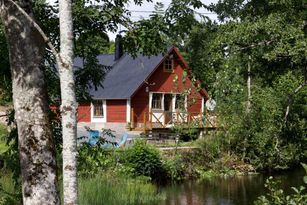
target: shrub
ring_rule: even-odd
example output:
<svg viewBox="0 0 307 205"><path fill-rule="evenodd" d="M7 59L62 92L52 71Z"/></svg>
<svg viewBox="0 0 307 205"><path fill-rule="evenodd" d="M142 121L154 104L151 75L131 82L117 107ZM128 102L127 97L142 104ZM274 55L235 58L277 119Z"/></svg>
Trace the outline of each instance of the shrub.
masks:
<svg viewBox="0 0 307 205"><path fill-rule="evenodd" d="M151 177L152 180L157 181L161 180L165 175L165 174L160 154L158 150L154 147L150 145L147 145L145 141L139 140L135 142L134 146L128 149L124 152L122 157L124 164L128 166L133 168L136 175L140 176L141 175Z"/></svg>
<svg viewBox="0 0 307 205"><path fill-rule="evenodd" d="M22 201L21 194L21 186L14 184L13 175L12 173L6 173L5 171L1 170L0 183L0 205L10 205L21 204L21 199Z"/></svg>
<svg viewBox="0 0 307 205"><path fill-rule="evenodd" d="M3 142L7 141L5 139L6 134L7 136L7 130L6 126L5 126L1 124L0 125L0 143Z"/></svg>
<svg viewBox="0 0 307 205"><path fill-rule="evenodd" d="M298 187L300 188L292 187L292 189L294 193L289 195L284 194L286 193L282 189L278 189L278 182L274 181L273 177L269 177L266 181L265 187L267 188L269 192L264 196L264 195L259 197L257 201L254 202L255 205L300 205L307 204L307 195L306 188L307 187L303 186ZM305 176L304 179L304 183L307 184L307 176ZM303 164L304 167L307 174L307 165Z"/></svg>
<svg viewBox="0 0 307 205"><path fill-rule="evenodd" d="M187 124L180 123L176 124L172 127L172 131L177 135L179 136L179 140L181 141L188 142L186 141L196 140L199 136L199 130L195 128L194 129L195 125L191 124Z"/></svg>
<svg viewBox="0 0 307 205"><path fill-rule="evenodd" d="M116 166L116 153L115 151L113 152L110 150L103 149L98 146L92 146L85 144L83 146L79 147L78 152L78 172L80 176L86 177L90 177L94 176L98 173L114 167Z"/></svg>
<svg viewBox="0 0 307 205"><path fill-rule="evenodd" d="M207 162L214 162L218 157L219 159L222 149L222 144L219 136L211 135L208 136L198 141L198 146L201 153L201 155L205 157Z"/></svg>
<svg viewBox="0 0 307 205"><path fill-rule="evenodd" d="M183 130L182 131L179 136L180 140L186 142L186 141L195 140L197 139L199 135L199 131L196 129L192 128L188 128Z"/></svg>
<svg viewBox="0 0 307 205"><path fill-rule="evenodd" d="M166 160L164 166L167 173L168 178L172 180L173 181L180 181L184 179L185 175L185 170L184 163L182 159L181 155L177 155L173 157Z"/></svg>

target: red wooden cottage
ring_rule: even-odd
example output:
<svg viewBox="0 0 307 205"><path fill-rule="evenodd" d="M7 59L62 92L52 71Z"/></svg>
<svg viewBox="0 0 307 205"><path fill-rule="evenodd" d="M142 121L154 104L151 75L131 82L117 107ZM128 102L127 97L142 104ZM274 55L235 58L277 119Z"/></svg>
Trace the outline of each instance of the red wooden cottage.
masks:
<svg viewBox="0 0 307 205"><path fill-rule="evenodd" d="M97 58L106 65L113 67L107 74L103 83L103 87L89 91L94 101L86 103L79 103L78 112L78 121L79 125L88 125L94 129L109 128L121 132L127 129L134 129L149 130L157 128L169 128L175 123L198 122L197 126L204 126L203 121L204 111L205 113L204 103L208 99L208 95L205 89L196 87L200 85L200 83L192 79L186 62L176 47L169 48L166 55L148 56L139 55L134 58L130 55L122 53L118 47L114 59L114 55L101 55Z"/></svg>

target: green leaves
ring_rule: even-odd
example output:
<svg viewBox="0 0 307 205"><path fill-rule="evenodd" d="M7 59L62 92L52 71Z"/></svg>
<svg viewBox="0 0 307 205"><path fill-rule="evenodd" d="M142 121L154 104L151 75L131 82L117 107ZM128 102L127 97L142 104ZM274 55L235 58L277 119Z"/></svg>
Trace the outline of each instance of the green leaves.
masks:
<svg viewBox="0 0 307 205"><path fill-rule="evenodd" d="M284 169L306 158L306 132L303 127L307 127L306 116L306 91L304 87L295 92L305 81L304 76L306 72L307 41L304 23L306 10L303 5L301 0L286 0L282 1L268 0L253 0L249 1L233 0L220 0L217 4L208 6L211 11L216 12L223 22L219 24L208 22L194 26L187 44L189 63L197 77L203 81L210 94L217 102L217 111L219 115L219 124L225 129L224 136L229 142L230 150L247 162L252 164L260 169ZM246 112L248 98L247 93L247 78L249 74L251 78L251 112ZM284 123L284 117L288 105L290 112L287 123ZM248 74L248 65L252 67Z"/></svg>
<svg viewBox="0 0 307 205"><path fill-rule="evenodd" d="M128 149L125 154L124 158L124 162L129 165L135 170L135 174L138 175L149 176L153 180L161 180L161 177L163 177L163 171L164 171L160 154L158 150L152 146L150 145L146 145L146 141L143 141L139 140L135 142L134 146Z"/></svg>
<svg viewBox="0 0 307 205"><path fill-rule="evenodd" d="M149 19L142 19L136 22L129 27L125 37L124 38L125 47L128 52L134 54L141 51L144 55L157 54L161 53L161 51L166 51L167 47L172 45L179 46L183 46L183 43L187 38L191 31L194 26L199 24L195 17L195 13L194 9L204 7L204 5L201 1L197 0L173 0L168 7L164 10L164 4L156 4L156 10L151 14Z"/></svg>
<svg viewBox="0 0 307 205"><path fill-rule="evenodd" d="M265 186L268 190L268 193L259 197L258 198L254 203L256 205L302 205L307 203L307 196L306 189L304 186L296 187L291 187L293 193L287 196L283 190L278 188L279 184L279 182L274 180L273 177L269 177L266 181ZM301 164L306 168L307 168L305 164Z"/></svg>

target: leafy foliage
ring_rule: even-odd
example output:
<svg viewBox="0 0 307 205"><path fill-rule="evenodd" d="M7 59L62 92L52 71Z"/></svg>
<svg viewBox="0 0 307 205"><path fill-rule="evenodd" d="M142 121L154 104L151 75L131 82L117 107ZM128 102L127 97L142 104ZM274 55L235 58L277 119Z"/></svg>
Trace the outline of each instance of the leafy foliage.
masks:
<svg viewBox="0 0 307 205"><path fill-rule="evenodd" d="M164 10L164 5L161 3L157 3L155 11L151 14L149 19L143 19L139 21L132 25L126 33L126 35L124 38L124 43L128 52L134 54L140 51L142 53L145 55L158 54L162 51L166 52L167 46L173 45L184 48L183 43L187 38L194 25L198 25L199 23L196 19L195 14L197 13L193 10L206 6L199 0L172 0L169 6Z"/></svg>
<svg viewBox="0 0 307 205"><path fill-rule="evenodd" d="M186 172L185 174L186 169L184 160L181 155L176 155L173 157L171 157L165 160L164 165L166 171L169 179L173 182L180 181L184 180L186 176Z"/></svg>
<svg viewBox="0 0 307 205"><path fill-rule="evenodd" d="M79 146L78 165L78 174L82 177L92 177L97 175L97 174L107 170L111 167L115 167L116 165L116 158L117 154L105 149L100 148L100 146L92 146L85 144L80 147Z"/></svg>
<svg viewBox="0 0 307 205"><path fill-rule="evenodd" d="M154 180L161 180L161 176L162 177L165 175L161 157L159 151L154 147L150 145L147 145L146 142L139 140L140 141L136 141L133 147L127 149L123 157L124 163L133 168L135 174L137 175L141 175L150 177Z"/></svg>
<svg viewBox="0 0 307 205"><path fill-rule="evenodd" d="M265 188L266 187L267 188L269 192L264 196L260 196L257 201L255 201L254 205L289 205L287 204L295 205L299 205L306 204L307 202L307 197L306 188L305 186L295 187L291 187L294 194L286 195L282 189L278 189L278 182L274 181L272 176L266 180ZM304 163L303 165L307 174L307 167ZM304 183L307 184L307 180L305 175L304 179Z"/></svg>
<svg viewBox="0 0 307 205"><path fill-rule="evenodd" d="M217 111L219 118L219 124L223 129L220 136L226 139L223 145L230 152L238 156L243 160L259 169L285 169L298 163L306 158L306 110L306 63L306 11L305 4L300 0L277 1L273 0L250 1L232 0L221 0L216 4L212 4L207 8L217 13L222 23L218 24L208 21L194 27L187 41L186 48L188 52L187 56L194 73L204 82L211 95L217 102ZM247 97L247 79L249 75L252 79L251 98ZM249 64L251 68L251 73L247 73ZM246 109L249 102L252 109Z"/></svg>

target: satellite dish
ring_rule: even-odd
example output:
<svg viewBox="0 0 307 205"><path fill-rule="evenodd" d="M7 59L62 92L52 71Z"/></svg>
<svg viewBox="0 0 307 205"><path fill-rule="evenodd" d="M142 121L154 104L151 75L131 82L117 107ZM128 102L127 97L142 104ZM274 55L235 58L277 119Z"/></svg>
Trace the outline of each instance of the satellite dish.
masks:
<svg viewBox="0 0 307 205"><path fill-rule="evenodd" d="M215 109L216 105L216 101L211 98L209 98L206 102L205 104L207 109L210 111L213 111Z"/></svg>

